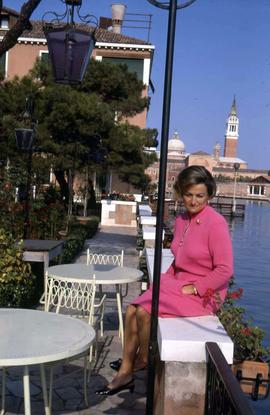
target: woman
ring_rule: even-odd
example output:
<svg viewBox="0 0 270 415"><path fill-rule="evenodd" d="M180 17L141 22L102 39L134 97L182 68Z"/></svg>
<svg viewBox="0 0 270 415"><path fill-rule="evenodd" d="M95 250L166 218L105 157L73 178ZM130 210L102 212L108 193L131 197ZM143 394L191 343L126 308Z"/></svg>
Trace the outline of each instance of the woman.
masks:
<svg viewBox="0 0 270 415"><path fill-rule="evenodd" d="M233 263L232 246L227 223L223 217L208 205L208 201L215 195L216 185L212 175L203 166L190 166L179 173L174 190L182 197L186 212L177 217L175 223L174 236L171 246L171 250L174 256L174 261L166 273L161 275L159 307L159 317L186 317L208 315L216 313L226 295L228 282L233 274ZM145 368L148 360L148 347L150 327L150 319L152 295L151 286L147 291L137 298L127 308L125 320L125 336L123 354L123 360L112 362L111 367L119 371L108 385L95 393L102 395L113 395L126 388L132 392L134 388L133 372Z"/></svg>

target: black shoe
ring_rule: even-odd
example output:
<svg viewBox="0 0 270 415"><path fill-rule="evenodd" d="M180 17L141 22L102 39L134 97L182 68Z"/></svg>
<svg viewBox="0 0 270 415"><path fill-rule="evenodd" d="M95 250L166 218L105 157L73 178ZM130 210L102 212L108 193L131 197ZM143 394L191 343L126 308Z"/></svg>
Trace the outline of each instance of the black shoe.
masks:
<svg viewBox="0 0 270 415"><path fill-rule="evenodd" d="M113 361L109 363L110 368L118 372L120 368L122 363L122 359L120 358L117 360ZM134 372L138 372L144 370L148 369L147 368L147 366L144 366L144 367L134 370Z"/></svg>
<svg viewBox="0 0 270 415"><path fill-rule="evenodd" d="M111 396L116 394L124 390L129 390L132 394L134 391L135 386L134 381L134 379L133 379L127 383L116 388L109 388L106 386L102 389L95 391L95 393L96 395Z"/></svg>
<svg viewBox="0 0 270 415"><path fill-rule="evenodd" d="M109 365L111 368L112 369L116 371L119 371L120 368L122 363L122 359L120 358L117 360L113 361L109 363Z"/></svg>

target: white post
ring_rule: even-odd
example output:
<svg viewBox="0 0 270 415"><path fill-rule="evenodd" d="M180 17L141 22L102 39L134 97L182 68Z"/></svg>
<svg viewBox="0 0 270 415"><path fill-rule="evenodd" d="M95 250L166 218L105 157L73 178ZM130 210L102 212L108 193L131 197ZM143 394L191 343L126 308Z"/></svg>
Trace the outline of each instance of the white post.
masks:
<svg viewBox="0 0 270 415"><path fill-rule="evenodd" d="M87 164L86 168L85 185L85 194L84 203L83 216L86 217L87 215L87 209L88 197L88 193L89 177L89 167Z"/></svg>
<svg viewBox="0 0 270 415"><path fill-rule="evenodd" d="M238 163L234 163L234 183L233 196L232 213L233 214L235 213L236 209L236 186L237 172L238 168L239 170L240 164Z"/></svg>

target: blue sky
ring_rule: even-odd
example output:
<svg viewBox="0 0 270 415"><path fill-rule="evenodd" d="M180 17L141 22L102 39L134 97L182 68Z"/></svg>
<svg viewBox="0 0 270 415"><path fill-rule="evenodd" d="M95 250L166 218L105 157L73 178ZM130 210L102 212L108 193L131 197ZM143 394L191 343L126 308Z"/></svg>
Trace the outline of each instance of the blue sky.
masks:
<svg viewBox="0 0 270 415"><path fill-rule="evenodd" d="M226 120L235 94L240 122L238 156L247 161L250 168L270 169L270 13L270 0L197 0L193 5L178 12L175 45L173 86L170 127L170 135L177 128L188 152L201 150L211 153L215 143L219 141L223 147ZM156 127L161 132L162 105L168 13L153 6L145 0L122 0L127 6L127 13L152 13L153 19L150 40L156 47L151 78L155 87L155 93L152 97L150 110L148 116L148 127ZM83 10L98 16L110 16L112 0L83 0ZM64 9L60 0L43 0L33 16L35 19L41 18L44 12L50 10L59 11ZM146 32L137 29L124 29L122 33L146 39ZM5 6L17 9L23 4L23 0L4 0Z"/></svg>

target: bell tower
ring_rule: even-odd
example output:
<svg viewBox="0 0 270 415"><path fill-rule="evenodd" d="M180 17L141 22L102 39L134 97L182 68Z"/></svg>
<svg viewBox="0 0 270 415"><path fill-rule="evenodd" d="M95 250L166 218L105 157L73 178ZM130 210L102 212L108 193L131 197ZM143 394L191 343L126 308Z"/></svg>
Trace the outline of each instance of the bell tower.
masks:
<svg viewBox="0 0 270 415"><path fill-rule="evenodd" d="M238 141L239 133L238 135L239 124L239 120L237 116L236 102L235 97L234 97L229 116L227 120L226 127L225 139L224 150L224 157L231 157L236 158L237 156L237 149Z"/></svg>

